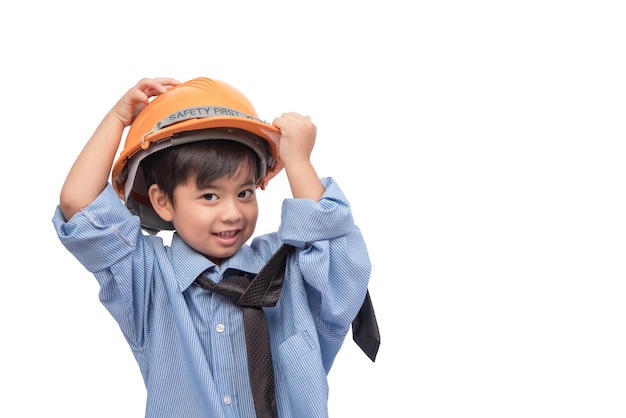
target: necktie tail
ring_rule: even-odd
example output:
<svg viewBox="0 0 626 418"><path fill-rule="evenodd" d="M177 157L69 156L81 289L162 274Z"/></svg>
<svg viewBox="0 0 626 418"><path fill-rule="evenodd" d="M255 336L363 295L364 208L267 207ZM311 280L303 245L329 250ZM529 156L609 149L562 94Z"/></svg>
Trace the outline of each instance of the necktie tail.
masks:
<svg viewBox="0 0 626 418"><path fill-rule="evenodd" d="M374 362L380 345L380 334L371 298L368 289L363 303L357 315L353 321L352 324L353 339L366 355Z"/></svg>

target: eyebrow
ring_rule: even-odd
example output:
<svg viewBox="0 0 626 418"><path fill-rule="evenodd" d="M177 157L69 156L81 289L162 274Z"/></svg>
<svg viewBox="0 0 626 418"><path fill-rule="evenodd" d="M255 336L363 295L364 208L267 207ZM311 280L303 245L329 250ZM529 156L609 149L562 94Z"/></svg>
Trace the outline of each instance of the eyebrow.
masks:
<svg viewBox="0 0 626 418"><path fill-rule="evenodd" d="M244 181L240 182L237 183L237 187L240 188L252 187L253 189L256 185L256 182L254 178L254 176L252 176ZM216 189L220 187L215 184L215 182L210 182L210 183L199 185L196 182L195 185L198 190L209 189ZM236 180L230 179L228 180L233 182Z"/></svg>

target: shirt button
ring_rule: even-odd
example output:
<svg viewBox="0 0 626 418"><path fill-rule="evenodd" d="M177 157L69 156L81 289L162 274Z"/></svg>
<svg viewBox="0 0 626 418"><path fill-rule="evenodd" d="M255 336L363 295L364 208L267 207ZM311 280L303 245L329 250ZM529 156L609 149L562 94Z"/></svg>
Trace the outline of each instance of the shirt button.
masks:
<svg viewBox="0 0 626 418"><path fill-rule="evenodd" d="M223 400L226 405L230 405L232 402L232 401L231 397L227 395L228 396L224 396Z"/></svg>
<svg viewBox="0 0 626 418"><path fill-rule="evenodd" d="M217 324L216 327L216 331L220 333L221 333L225 330L225 326L222 324Z"/></svg>

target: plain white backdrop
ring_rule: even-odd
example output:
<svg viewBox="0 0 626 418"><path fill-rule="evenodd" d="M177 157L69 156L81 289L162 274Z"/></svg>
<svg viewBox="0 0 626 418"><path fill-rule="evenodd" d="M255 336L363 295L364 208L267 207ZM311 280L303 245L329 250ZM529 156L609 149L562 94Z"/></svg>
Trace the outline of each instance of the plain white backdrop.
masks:
<svg viewBox="0 0 626 418"><path fill-rule="evenodd" d="M269 1L203 2L123 1L94 2L38 1L5 4L0 20L2 40L2 185L3 252L0 312L2 335L0 417L143 417L145 392L139 370L117 325L99 302L96 280L61 246L50 223L65 174L102 117L126 90L143 77L170 76L182 81L202 75L227 81L246 94L262 118L270 120L288 110L309 114L319 129L313 159L320 176L333 176L347 195L367 241L373 266L370 288L383 338L378 360L372 364L348 338L329 375L331 417L501 418L528 417L626 417L626 271L625 126L626 104L626 14L620 1L436 1ZM259 195L261 213L257 234L277 228L280 203L289 194L284 172Z"/></svg>

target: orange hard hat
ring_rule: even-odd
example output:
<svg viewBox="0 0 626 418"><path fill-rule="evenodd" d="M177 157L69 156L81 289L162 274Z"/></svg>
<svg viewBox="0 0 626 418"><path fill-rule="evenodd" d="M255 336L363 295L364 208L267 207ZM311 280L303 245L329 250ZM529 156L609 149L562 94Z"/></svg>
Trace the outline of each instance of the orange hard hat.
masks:
<svg viewBox="0 0 626 418"><path fill-rule="evenodd" d="M168 147L191 142L216 139L224 139L240 142L252 148L259 158L258 187L264 189L270 179L276 175L283 166L279 159L278 148L280 132L277 128L259 118L252 104L241 92L225 82L203 77L199 77L180 84L157 96L139 113L129 128L125 141L124 147L112 169L112 183L120 197L132 213L140 216L144 228L150 231L167 230L175 229L171 224L162 220L153 209L148 197L146 181L139 163L147 156Z"/></svg>

